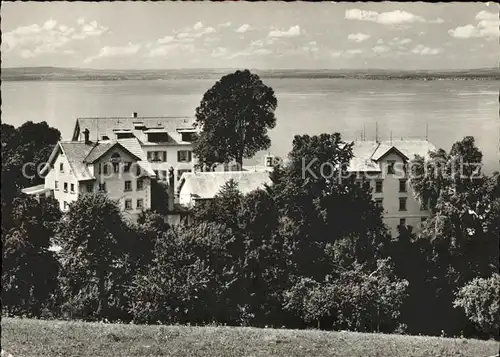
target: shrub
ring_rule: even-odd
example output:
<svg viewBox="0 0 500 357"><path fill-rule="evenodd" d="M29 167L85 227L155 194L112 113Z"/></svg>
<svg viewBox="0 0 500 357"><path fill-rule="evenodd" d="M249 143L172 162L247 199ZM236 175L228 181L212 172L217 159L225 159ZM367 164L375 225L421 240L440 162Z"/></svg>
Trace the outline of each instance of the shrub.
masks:
<svg viewBox="0 0 500 357"><path fill-rule="evenodd" d="M499 305L500 289L500 274L493 274L493 276L487 279L483 278L478 278L474 279L460 289L456 295L456 299L453 304L455 308L459 307L464 309L466 316L479 327L481 331L489 337L499 338L500 320L500 309Z"/></svg>

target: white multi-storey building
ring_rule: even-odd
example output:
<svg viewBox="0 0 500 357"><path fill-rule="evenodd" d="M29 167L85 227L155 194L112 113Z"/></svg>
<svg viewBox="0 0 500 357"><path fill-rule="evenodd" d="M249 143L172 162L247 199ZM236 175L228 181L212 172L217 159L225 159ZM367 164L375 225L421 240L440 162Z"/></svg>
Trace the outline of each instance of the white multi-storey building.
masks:
<svg viewBox="0 0 500 357"><path fill-rule="evenodd" d="M360 141L354 143L353 152L354 156L349 165L348 171L358 175L360 183L363 177L370 182L374 199L383 209L384 221L390 229L393 236L398 236L398 226L411 226L416 232L420 229L422 222L426 220L429 215L429 211L419 203L409 183L409 178L408 162L418 155L428 159L430 151L436 150L435 146L426 140L391 140L389 141Z"/></svg>
<svg viewBox="0 0 500 357"><path fill-rule="evenodd" d="M175 183L179 180L184 172L192 172L196 161L192 154L192 146L193 136L196 132L194 125L194 118L186 117L138 117L136 112L130 117L113 117L77 118L71 141L84 141L84 131L89 130L89 138L93 141L101 141L116 140L128 138L136 138L146 156L148 161L159 180L168 181L168 172L171 167L174 171Z"/></svg>

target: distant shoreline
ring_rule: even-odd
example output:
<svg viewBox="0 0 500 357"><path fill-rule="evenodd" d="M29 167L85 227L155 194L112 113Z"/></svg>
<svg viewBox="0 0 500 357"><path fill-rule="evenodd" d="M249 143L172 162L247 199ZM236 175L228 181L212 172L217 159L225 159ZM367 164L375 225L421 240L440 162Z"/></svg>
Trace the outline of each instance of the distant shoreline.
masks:
<svg viewBox="0 0 500 357"><path fill-rule="evenodd" d="M5 81L102 81L147 80L196 79L218 79L222 76L233 72L238 69L187 69L165 70L115 70L45 67L21 67L17 68L2 68L1 79ZM495 68L485 68L481 69L440 71L436 70L401 71L373 69L363 70L333 70L329 69L309 70L304 69L290 70L266 70L250 69L257 74L262 78L273 79L349 79L372 80L422 80L426 81L439 80L500 80L500 71Z"/></svg>
<svg viewBox="0 0 500 357"><path fill-rule="evenodd" d="M496 76L469 76L455 77L435 76L431 77L413 76L345 76L311 75L283 76L261 75L260 77L264 79L339 79L362 80L409 80L432 81L473 81L500 80L500 75ZM151 80L201 79L212 79L217 80L221 76L186 76L164 77L152 77L116 76L100 76L70 77L64 77L50 76L46 77L36 76L20 76L12 77L6 76L1 78L2 81L10 82L33 81L94 81L111 81L142 80L146 81Z"/></svg>

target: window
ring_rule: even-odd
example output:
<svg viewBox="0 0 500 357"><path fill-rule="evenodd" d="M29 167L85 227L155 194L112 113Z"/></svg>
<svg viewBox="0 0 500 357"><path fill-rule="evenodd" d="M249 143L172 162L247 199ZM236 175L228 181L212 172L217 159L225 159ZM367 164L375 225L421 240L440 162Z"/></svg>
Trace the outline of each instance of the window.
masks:
<svg viewBox="0 0 500 357"><path fill-rule="evenodd" d="M126 200L125 201L125 210L131 210L132 208L132 200L128 199Z"/></svg>
<svg viewBox="0 0 500 357"><path fill-rule="evenodd" d="M60 172L64 172L64 164L62 163L60 163Z"/></svg>
<svg viewBox="0 0 500 357"><path fill-rule="evenodd" d="M115 162L113 164L113 172L115 173L119 173L119 163Z"/></svg>
<svg viewBox="0 0 500 357"><path fill-rule="evenodd" d="M72 182L70 186L71 192L72 193L76 192L75 191L75 186Z"/></svg>
<svg viewBox="0 0 500 357"><path fill-rule="evenodd" d="M377 198L376 200L375 198L376 205L381 208L383 208L383 199L381 198Z"/></svg>
<svg viewBox="0 0 500 357"><path fill-rule="evenodd" d="M64 184L64 192L68 192L68 184L66 181Z"/></svg>
<svg viewBox="0 0 500 357"><path fill-rule="evenodd" d="M109 140L109 137L106 135L102 135L101 138L101 140Z"/></svg>
<svg viewBox="0 0 500 357"><path fill-rule="evenodd" d="M58 181L55 181L54 184L54 188L57 192L59 190L58 183Z"/></svg>
<svg viewBox="0 0 500 357"><path fill-rule="evenodd" d="M407 209L407 198L399 198L399 211L406 211Z"/></svg>
<svg viewBox="0 0 500 357"><path fill-rule="evenodd" d="M388 164L387 169L387 174L394 174L394 169L395 161L389 161L388 159L387 164Z"/></svg>
<svg viewBox="0 0 500 357"><path fill-rule="evenodd" d="M178 162L191 162L192 156L192 155L191 151L187 150L181 150L177 152L177 158Z"/></svg>
<svg viewBox="0 0 500 357"><path fill-rule="evenodd" d="M403 226L402 227L406 226L406 220L405 218L401 218L400 221L399 226Z"/></svg>
<svg viewBox="0 0 500 357"><path fill-rule="evenodd" d="M103 164L103 174L106 175L108 174L108 166L107 164Z"/></svg>
<svg viewBox="0 0 500 357"><path fill-rule="evenodd" d="M86 186L86 191L90 193L92 193L94 189L94 184L92 183L87 183Z"/></svg>
<svg viewBox="0 0 500 357"><path fill-rule="evenodd" d="M141 176L142 172L140 165L137 165L136 168L136 176Z"/></svg>
<svg viewBox="0 0 500 357"><path fill-rule="evenodd" d="M64 201L63 206L64 206L64 210L68 209L68 202L66 201Z"/></svg>
<svg viewBox="0 0 500 357"><path fill-rule="evenodd" d="M406 180L402 179L404 180L399 180L399 192L407 192L407 185L406 187L407 180Z"/></svg>
<svg viewBox="0 0 500 357"><path fill-rule="evenodd" d="M124 191L132 191L132 185L131 181L125 181L124 184Z"/></svg>
<svg viewBox="0 0 500 357"><path fill-rule="evenodd" d="M383 182L382 180L378 180L374 183L376 183L375 188L375 192L377 193L381 193L383 190Z"/></svg>
<svg viewBox="0 0 500 357"><path fill-rule="evenodd" d="M180 180L181 176L182 178L183 173L190 172L192 171L189 169L179 169L177 172L177 180Z"/></svg>
<svg viewBox="0 0 500 357"><path fill-rule="evenodd" d="M106 192L106 184L104 183L99 183L99 191L102 192Z"/></svg>
<svg viewBox="0 0 500 357"><path fill-rule="evenodd" d="M155 175L156 175L156 178L158 181L159 177L159 170L153 170Z"/></svg>
<svg viewBox="0 0 500 357"><path fill-rule="evenodd" d="M144 207L143 203L143 199L137 199L137 209L142 209Z"/></svg>
<svg viewBox="0 0 500 357"><path fill-rule="evenodd" d="M142 179L138 179L137 182L137 190L139 191L144 189L144 181Z"/></svg>
<svg viewBox="0 0 500 357"><path fill-rule="evenodd" d="M130 172L130 168L132 163L131 162L128 162L124 163L124 172L126 173Z"/></svg>

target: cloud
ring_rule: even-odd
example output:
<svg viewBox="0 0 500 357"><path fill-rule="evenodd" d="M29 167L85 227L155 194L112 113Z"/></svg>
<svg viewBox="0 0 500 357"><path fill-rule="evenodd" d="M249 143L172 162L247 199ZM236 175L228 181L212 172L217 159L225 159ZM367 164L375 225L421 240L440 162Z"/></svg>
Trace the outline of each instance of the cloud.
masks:
<svg viewBox="0 0 500 357"><path fill-rule="evenodd" d="M157 43L162 44L170 43L170 42L174 41L174 37L172 36L166 36L157 40Z"/></svg>
<svg viewBox="0 0 500 357"><path fill-rule="evenodd" d="M220 24L217 26L222 28L231 26L231 22L227 22L225 23Z"/></svg>
<svg viewBox="0 0 500 357"><path fill-rule="evenodd" d="M163 57L168 55L168 54L177 52L181 44L177 43L172 43L166 45L153 48L145 55L148 57Z"/></svg>
<svg viewBox="0 0 500 357"><path fill-rule="evenodd" d="M352 33L348 35L348 40L354 41L360 43L358 42L362 42L370 38L371 36L367 34L361 33Z"/></svg>
<svg viewBox="0 0 500 357"><path fill-rule="evenodd" d="M499 17L498 13L494 13L483 10L476 14L475 19L478 20L483 20L496 21L500 18Z"/></svg>
<svg viewBox="0 0 500 357"><path fill-rule="evenodd" d="M82 17L77 19L77 24L82 25L85 23L84 17L83 19Z"/></svg>
<svg viewBox="0 0 500 357"><path fill-rule="evenodd" d="M402 46L408 44L412 42L412 39L408 38L401 39L398 37L394 37L390 42L389 40L389 45L394 46Z"/></svg>
<svg viewBox="0 0 500 357"><path fill-rule="evenodd" d="M400 10L396 10L389 12L385 12L379 13L375 11L369 11L357 9L349 9L345 11L345 19L349 20L353 20L366 21L373 22L385 25L393 25L413 23L419 22L422 23L434 23L439 24L444 22L444 20L440 18L433 20L429 21L420 16L413 14L409 12Z"/></svg>
<svg viewBox="0 0 500 357"><path fill-rule="evenodd" d="M291 26L287 31L275 30L271 30L268 35L270 37L292 37L299 36L301 33L301 29L299 25L294 25L296 26Z"/></svg>
<svg viewBox="0 0 500 357"><path fill-rule="evenodd" d="M378 39L376 43L376 44L380 45L384 43L384 40L382 39Z"/></svg>
<svg viewBox="0 0 500 357"><path fill-rule="evenodd" d="M214 33L216 32L215 28L211 27L207 27L205 28L204 28L200 31L199 32L194 34L193 37L197 38L203 36L207 34Z"/></svg>
<svg viewBox="0 0 500 357"><path fill-rule="evenodd" d="M375 11L369 11L357 9L350 9L345 11L345 19L351 20L368 21L389 25L390 24L400 24L404 23L425 22L425 20L421 17L405 11L397 10L391 12L387 12L379 13Z"/></svg>
<svg viewBox="0 0 500 357"><path fill-rule="evenodd" d="M202 28L203 28L203 23L199 21L199 22L196 23L193 27L194 30L198 30Z"/></svg>
<svg viewBox="0 0 500 357"><path fill-rule="evenodd" d="M88 63L100 58L117 57L128 56L137 54L140 48L141 48L141 44L134 44L130 42L126 45L122 46L106 46L102 47L100 51L96 56L92 56L85 59L83 63Z"/></svg>
<svg viewBox="0 0 500 357"><path fill-rule="evenodd" d="M240 33L244 33L251 29L250 25L246 24L244 24L242 25L237 29L236 28L236 32Z"/></svg>
<svg viewBox="0 0 500 357"><path fill-rule="evenodd" d="M229 52L230 51L226 48L224 47L218 47L214 49L211 54L213 58L214 57L222 57L226 56Z"/></svg>
<svg viewBox="0 0 500 357"><path fill-rule="evenodd" d="M352 49L350 50L345 51L347 52L347 53L352 55L359 54L363 53L363 50L359 49Z"/></svg>
<svg viewBox="0 0 500 357"><path fill-rule="evenodd" d="M459 26L455 28L448 31L448 34L453 37L460 39L474 38L478 38L483 37L493 39L500 37L500 32L499 28L500 24L500 19L498 18L498 14L491 13L483 10L476 14L475 19L479 21L476 25L468 24L463 26Z"/></svg>
<svg viewBox="0 0 500 357"><path fill-rule="evenodd" d="M388 52L390 51L390 48L388 46L382 45L377 45L372 48L372 51L378 54Z"/></svg>
<svg viewBox="0 0 500 357"><path fill-rule="evenodd" d="M41 25L37 24L19 27L2 35L2 51L8 52L13 50L18 49L21 57L25 58L29 58L48 53L53 53L74 40L82 40L94 36L98 36L107 31L107 28L99 25L96 21L86 24L79 20L81 24L81 29L77 30L64 24L60 24L55 20L49 19Z"/></svg>
<svg viewBox="0 0 500 357"><path fill-rule="evenodd" d="M420 44L413 48L411 52L415 54L424 55L436 55L442 52L442 50L440 49L434 48L430 48L421 44Z"/></svg>

